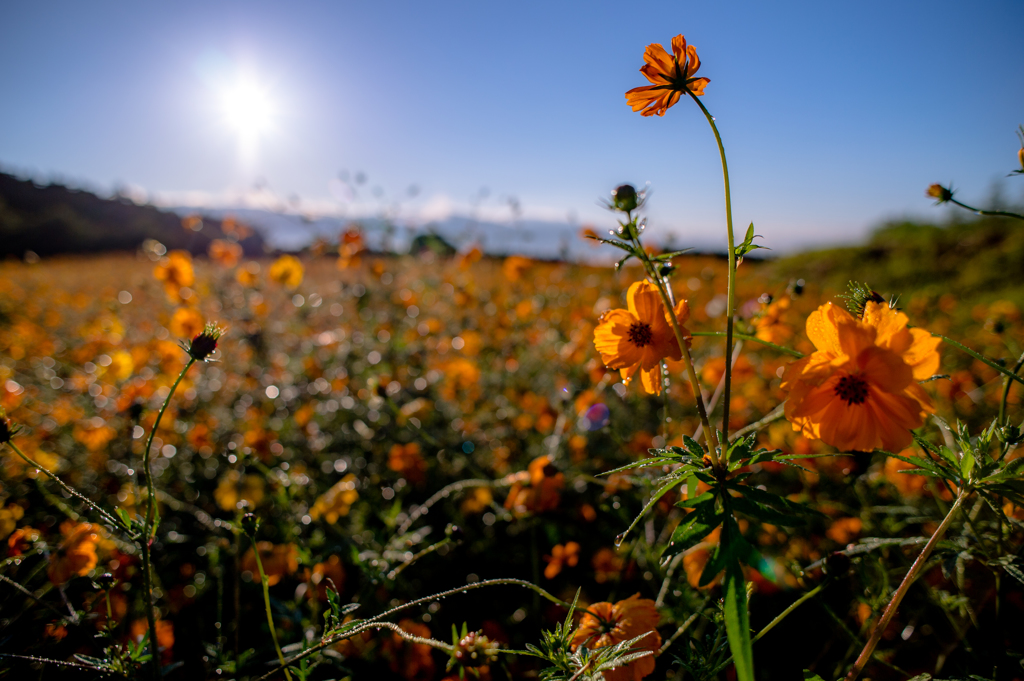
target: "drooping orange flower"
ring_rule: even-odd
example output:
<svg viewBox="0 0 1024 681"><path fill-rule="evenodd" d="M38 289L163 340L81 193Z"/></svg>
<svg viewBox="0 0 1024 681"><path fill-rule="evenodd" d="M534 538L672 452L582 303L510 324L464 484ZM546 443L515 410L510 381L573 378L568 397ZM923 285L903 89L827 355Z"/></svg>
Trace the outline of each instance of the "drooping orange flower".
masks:
<svg viewBox="0 0 1024 681"><path fill-rule="evenodd" d="M785 408L786 417L805 437L821 440L843 451L902 450L912 442L911 430L922 425L927 414L934 412L931 399L917 382L933 376L939 366L938 340L922 329L906 329L908 317L882 303L869 301L861 320L828 302L808 317L806 331L817 351L789 365L783 375L782 388L789 393Z"/></svg>
<svg viewBox="0 0 1024 681"><path fill-rule="evenodd" d="M559 544L554 546L550 555L543 557L547 564L544 573L545 578L552 579L558 575L564 567L575 567L578 563L580 550L580 546L577 542L571 541L563 545Z"/></svg>
<svg viewBox="0 0 1024 681"><path fill-rule="evenodd" d="M572 642L573 649L585 644L592 649L615 645L646 633L651 632L634 645L635 652L649 650L652 654L640 658L623 666L604 672L605 681L639 681L655 670L654 653L660 648L661 638L656 629L659 622L659 616L653 600L640 598L638 593L617 603L602 602L591 605L581 620Z"/></svg>
<svg viewBox="0 0 1024 681"><path fill-rule="evenodd" d="M644 56L645 64L640 70L652 85L637 87L626 92L625 98L634 111L641 111L643 116L657 115L661 116L685 94L690 91L695 95L702 95L705 87L710 82L708 78L693 76L701 65L694 46L687 44L683 35L677 35L671 42L673 54L669 55L661 44L651 44L647 46Z"/></svg>
<svg viewBox="0 0 1024 681"><path fill-rule="evenodd" d="M646 280L631 285L627 293L628 309L616 309L608 311L602 316L594 334L595 346L606 366L620 371L624 383L628 383L639 368L644 389L648 394L660 394L662 385L660 364L663 359L680 360L682 355L670 323L668 314L655 285ZM689 315L688 303L683 299L676 304L675 312L679 325L685 323ZM688 343L689 333L682 327L683 334Z"/></svg>
<svg viewBox="0 0 1024 681"><path fill-rule="evenodd" d="M99 537L95 526L89 523L80 523L76 524L69 520L62 524L61 529L64 539L58 549L51 555L47 573L50 580L56 586L62 585L76 575L85 575L96 566L98 560L96 549Z"/></svg>

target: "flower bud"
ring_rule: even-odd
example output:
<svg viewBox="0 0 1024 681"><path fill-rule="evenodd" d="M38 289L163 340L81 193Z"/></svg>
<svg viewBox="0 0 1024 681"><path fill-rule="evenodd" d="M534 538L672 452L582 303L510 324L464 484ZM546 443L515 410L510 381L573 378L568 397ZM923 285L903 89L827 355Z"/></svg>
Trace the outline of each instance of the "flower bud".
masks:
<svg viewBox="0 0 1024 681"><path fill-rule="evenodd" d="M110 573L104 573L96 578L94 581L94 585L100 590L110 590L116 582L114 575Z"/></svg>
<svg viewBox="0 0 1024 681"><path fill-rule="evenodd" d="M197 361L208 361L209 356L216 350L218 340L223 334L224 330L215 323L207 323L201 333L195 336L185 349L192 358Z"/></svg>
<svg viewBox="0 0 1024 681"><path fill-rule="evenodd" d="M936 199L940 203L948 202L953 196L952 190L936 183L929 186L926 192L926 196Z"/></svg>
<svg viewBox="0 0 1024 681"><path fill-rule="evenodd" d="M258 517L252 513L246 513L242 518L240 523L242 531L251 538L253 538L258 530L260 522Z"/></svg>
<svg viewBox="0 0 1024 681"><path fill-rule="evenodd" d="M617 210L628 213L636 209L639 205L639 198L636 190L632 185L624 184L617 187L611 191L612 201L612 207Z"/></svg>

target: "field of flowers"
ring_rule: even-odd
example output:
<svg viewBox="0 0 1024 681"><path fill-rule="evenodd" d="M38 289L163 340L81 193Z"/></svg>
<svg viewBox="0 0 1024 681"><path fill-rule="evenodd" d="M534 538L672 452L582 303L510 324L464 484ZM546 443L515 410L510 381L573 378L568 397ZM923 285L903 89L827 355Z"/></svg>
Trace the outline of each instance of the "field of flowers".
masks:
<svg viewBox="0 0 1024 681"><path fill-rule="evenodd" d="M1024 334L1019 301L926 288L885 291L825 288L812 277L814 258L765 263L743 258L752 248L752 234L726 258L657 253L640 245L642 197L623 185L609 205L623 215L622 230L607 241L632 257L618 268L484 256L476 248L453 256L369 254L357 228L299 254L248 260L233 239L215 240L206 259L148 242L138 253L0 263L0 490L0 678L592 679L728 679L857 678L1024 679L1024 486L1018 449ZM673 41L676 85L696 102L704 87L693 48ZM661 114L680 99L680 90L655 89L634 94L633 108ZM659 83L657 54L644 75Z"/></svg>

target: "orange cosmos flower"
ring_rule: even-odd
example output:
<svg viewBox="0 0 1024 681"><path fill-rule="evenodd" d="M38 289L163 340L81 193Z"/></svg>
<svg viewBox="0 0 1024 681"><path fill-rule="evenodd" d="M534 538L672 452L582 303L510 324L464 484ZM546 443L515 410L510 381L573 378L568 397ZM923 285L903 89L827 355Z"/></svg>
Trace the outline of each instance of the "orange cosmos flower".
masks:
<svg viewBox="0 0 1024 681"><path fill-rule="evenodd" d="M628 310L620 309L610 310L603 315L594 333L595 346L607 367L619 370L624 382L628 384L639 368L645 391L650 394L661 394L660 362L664 359L681 360L682 354L670 324L669 317L656 287L648 281L640 281L630 286L627 294ZM680 326L687 320L689 313L688 304L684 299L676 304L675 313ZM683 328L684 338L689 338L688 332Z"/></svg>
<svg viewBox="0 0 1024 681"><path fill-rule="evenodd" d="M85 575L96 566L98 560L96 549L99 537L95 526L89 523L80 523L76 524L69 520L64 522L61 527L61 532L64 536L64 540L60 546L51 556L48 571L48 576L53 585L60 586L76 575Z"/></svg>
<svg viewBox="0 0 1024 681"><path fill-rule="evenodd" d="M674 105L684 93L691 92L695 95L702 95L705 87L709 82L709 78L693 76L699 68L700 62L694 46L687 44L683 35L677 35L672 41L672 56L659 44L649 44L644 53L645 64L640 70L652 85L638 87L630 90L625 94L628 103L634 111L642 111L643 116L664 115L668 108Z"/></svg>
<svg viewBox="0 0 1024 681"><path fill-rule="evenodd" d="M842 451L903 450L913 441L910 430L921 426L927 414L935 412L930 398L917 382L932 376L939 367L938 340L922 329L906 329L908 317L884 304L868 301L862 320L827 302L809 316L806 325L807 335L817 349L813 354L789 365L783 377L782 388L789 393L785 408L786 417L805 437L822 440Z"/></svg>
<svg viewBox="0 0 1024 681"><path fill-rule="evenodd" d="M579 559L580 545L576 542L570 541L564 545L560 544L553 546L551 555L545 556L544 559L547 563L544 573L545 578L552 579L558 575L564 567L573 567L577 565Z"/></svg>
<svg viewBox="0 0 1024 681"><path fill-rule="evenodd" d="M652 654L633 661L626 665L604 672L605 681L639 681L654 671L655 665L653 654L661 646L661 638L656 629L660 619L653 600L639 598L639 593L614 604L603 602L591 605L581 620L572 642L574 650L583 643L592 649L613 645L630 640L647 632L651 632L635 644L635 651L651 650Z"/></svg>

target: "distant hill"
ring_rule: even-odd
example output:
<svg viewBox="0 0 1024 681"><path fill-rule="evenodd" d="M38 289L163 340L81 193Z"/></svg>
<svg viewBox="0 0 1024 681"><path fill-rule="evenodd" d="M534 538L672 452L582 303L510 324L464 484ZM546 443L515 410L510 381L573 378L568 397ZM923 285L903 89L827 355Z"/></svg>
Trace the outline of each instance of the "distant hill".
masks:
<svg viewBox="0 0 1024 681"><path fill-rule="evenodd" d="M869 283L876 290L885 294L907 293L914 291L938 296L951 292L963 300L985 300L1006 297L1024 306L1024 281L1019 274L1024 271L1024 222L1000 217L974 217L964 212L961 219L943 224L925 224L914 222L894 222L877 229L864 245L806 252L776 260L773 266L780 275L803 278L834 290L844 290L849 280Z"/></svg>
<svg viewBox="0 0 1024 681"><path fill-rule="evenodd" d="M23 257L28 250L42 256L66 253L88 253L110 251L137 250L146 239L155 239L170 249L184 249L196 254L207 252L211 239L224 238L220 220L204 219L200 231L183 229L181 216L146 205L138 205L127 198L104 199L90 192L74 189L58 184L41 185L0 172L0 257ZM258 233L240 242L247 255L258 255L264 252L264 241Z"/></svg>

